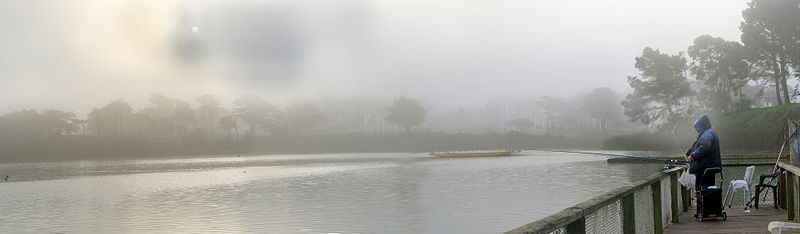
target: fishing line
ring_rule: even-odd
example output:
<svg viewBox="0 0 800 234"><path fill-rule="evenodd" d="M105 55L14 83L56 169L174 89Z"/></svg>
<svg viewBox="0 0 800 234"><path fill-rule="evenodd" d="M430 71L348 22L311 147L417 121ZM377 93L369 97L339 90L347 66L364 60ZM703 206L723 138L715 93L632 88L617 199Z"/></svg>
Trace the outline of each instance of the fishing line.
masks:
<svg viewBox="0 0 800 234"><path fill-rule="evenodd" d="M671 164L685 164L689 162L684 160L665 159L652 157L642 156L625 155L621 154L605 153L596 152L580 151L576 151L554 150L549 150L547 151L564 153L581 154L589 155L604 156L617 157L630 158L648 161L656 161Z"/></svg>

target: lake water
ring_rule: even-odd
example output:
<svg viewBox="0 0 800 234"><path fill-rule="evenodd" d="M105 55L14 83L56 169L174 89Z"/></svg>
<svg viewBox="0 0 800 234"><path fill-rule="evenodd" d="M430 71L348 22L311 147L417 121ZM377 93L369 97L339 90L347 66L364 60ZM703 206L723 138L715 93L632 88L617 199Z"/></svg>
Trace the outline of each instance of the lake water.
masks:
<svg viewBox="0 0 800 234"><path fill-rule="evenodd" d="M607 164L604 157L525 150L524 155L509 157L475 158L434 158L426 154L386 153L305 155L285 155L175 159L92 161L53 163L0 164L0 176L9 175L9 182L0 182L0 233L181 233L234 232L283 233L494 233L507 231L656 172L664 165L658 164Z"/></svg>

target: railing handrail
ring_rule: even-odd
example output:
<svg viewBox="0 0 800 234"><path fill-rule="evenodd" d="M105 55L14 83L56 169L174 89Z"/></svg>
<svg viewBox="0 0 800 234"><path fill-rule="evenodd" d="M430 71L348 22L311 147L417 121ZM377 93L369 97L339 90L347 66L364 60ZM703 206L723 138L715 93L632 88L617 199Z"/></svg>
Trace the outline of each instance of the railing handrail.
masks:
<svg viewBox="0 0 800 234"><path fill-rule="evenodd" d="M781 182L778 186L783 188L779 188L781 200L785 201L781 206L787 208L787 220L795 220L800 215L796 206L798 197L796 195L796 189L798 185L798 180L797 176L800 175L800 167L783 162L779 162L777 166L783 171L787 172L786 174L782 175Z"/></svg>
<svg viewBox="0 0 800 234"><path fill-rule="evenodd" d="M795 166L788 163L780 162L778 163L778 167L790 172L795 175L800 175L800 167Z"/></svg>
<svg viewBox="0 0 800 234"><path fill-rule="evenodd" d="M642 188L673 174L677 173L685 169L684 165L655 173L645 178L634 182L630 185L625 185L621 187L600 195L588 200L567 208L557 213L519 227L505 233L549 233L567 225L580 219L591 213L619 200L628 195Z"/></svg>

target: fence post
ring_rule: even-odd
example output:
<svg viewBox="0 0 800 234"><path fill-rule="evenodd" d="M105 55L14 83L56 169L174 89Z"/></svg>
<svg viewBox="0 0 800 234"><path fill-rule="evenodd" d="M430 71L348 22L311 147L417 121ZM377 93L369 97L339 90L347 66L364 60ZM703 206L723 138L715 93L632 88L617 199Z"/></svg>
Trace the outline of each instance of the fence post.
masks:
<svg viewBox="0 0 800 234"><path fill-rule="evenodd" d="M795 218L795 204L794 185L793 187L794 181L793 176L790 172L786 171L785 182L786 192L785 197L786 197L787 219L790 220L794 220Z"/></svg>
<svg viewBox="0 0 800 234"><path fill-rule="evenodd" d="M794 131L795 131L795 127L793 124L791 119L787 119L787 129L791 130L789 135L791 139L788 143L787 141L789 148L789 164L795 166L800 166L800 160L797 149L794 148L794 141L797 137L790 133Z"/></svg>
<svg viewBox="0 0 800 234"><path fill-rule="evenodd" d="M787 208L786 189L786 185L788 185L784 182L787 180L785 172L787 171L783 170L785 169L779 168L779 179L780 183L778 183L778 196L779 202L777 201L781 209L785 209Z"/></svg>
<svg viewBox="0 0 800 234"><path fill-rule="evenodd" d="M650 186L652 197L653 214L654 226L654 233L659 234L663 233L663 229L662 225L663 223L662 216L661 185L661 180L659 180L655 183L650 184Z"/></svg>
<svg viewBox="0 0 800 234"><path fill-rule="evenodd" d="M793 220L797 220L799 218L797 214L800 212L800 210L798 210L798 206L800 202L800 199L798 199L799 194L798 191L798 178L796 174L790 173L788 181L790 183L787 189L787 190L791 190L791 195L790 199L792 200L792 208Z"/></svg>
<svg viewBox="0 0 800 234"><path fill-rule="evenodd" d="M571 223L566 226L566 232L569 233L584 234L586 233L585 222L585 215L577 220Z"/></svg>
<svg viewBox="0 0 800 234"><path fill-rule="evenodd" d="M630 194L626 195L622 198L623 222L623 234L635 234L636 225L635 220L635 211L634 194L632 191Z"/></svg>
<svg viewBox="0 0 800 234"><path fill-rule="evenodd" d="M798 218L798 213L800 213L800 210L798 210L798 205L800 205L800 199L797 198L800 194L798 188L798 176L792 173L790 173L790 179L787 180L791 183L787 189L792 190L792 194L791 199L793 202L793 207L792 205L794 217L793 221L794 220L796 220L800 218L799 216Z"/></svg>
<svg viewBox="0 0 800 234"><path fill-rule="evenodd" d="M681 211L685 212L688 212L690 204L691 204L691 196L689 195L689 191L687 191L687 187L682 185L680 187L681 190L680 190L682 201L683 207L682 205L683 210Z"/></svg>
<svg viewBox="0 0 800 234"><path fill-rule="evenodd" d="M678 223L679 221L679 215L680 215L677 202L678 203L677 199L678 193L677 173L673 173L670 175L671 189L671 203L672 219L672 223Z"/></svg>
<svg viewBox="0 0 800 234"><path fill-rule="evenodd" d="M794 143L797 137L794 133L796 131L796 127L793 123L791 119L787 119L787 127L790 131L789 137L790 137L789 142L787 142L789 146L789 164L795 166L800 166L800 161L798 157L798 149L796 149ZM798 207L797 206L800 201L797 196L800 195L798 189L797 180L798 180L797 176L792 173L791 178L786 180L791 183L787 186L787 190L791 190L792 195L790 199L793 200L791 215L793 219L797 218Z"/></svg>

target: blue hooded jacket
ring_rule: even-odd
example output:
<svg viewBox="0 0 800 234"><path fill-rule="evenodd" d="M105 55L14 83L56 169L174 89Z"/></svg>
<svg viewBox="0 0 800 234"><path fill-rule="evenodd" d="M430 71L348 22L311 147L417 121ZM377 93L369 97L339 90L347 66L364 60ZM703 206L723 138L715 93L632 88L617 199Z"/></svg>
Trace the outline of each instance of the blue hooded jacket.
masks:
<svg viewBox="0 0 800 234"><path fill-rule="evenodd" d="M706 168L717 167L721 167L721 157L718 137L715 131L711 127L711 123L709 119L706 115L701 115L695 122L693 126L698 133L699 134L698 139L693 145L689 155L693 157L693 161L689 169L689 173L700 175L704 172Z"/></svg>

